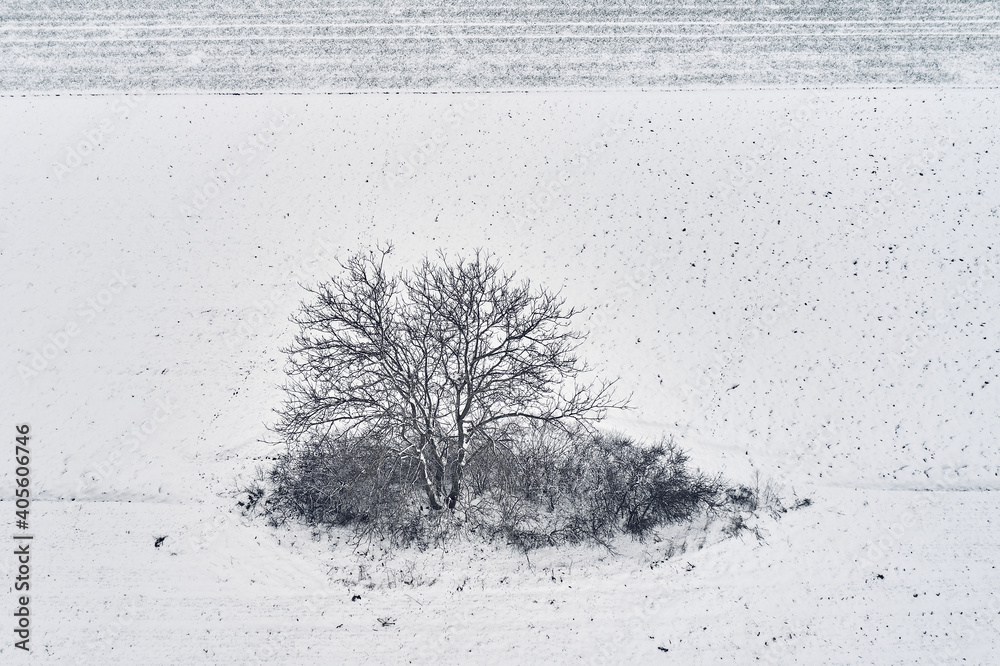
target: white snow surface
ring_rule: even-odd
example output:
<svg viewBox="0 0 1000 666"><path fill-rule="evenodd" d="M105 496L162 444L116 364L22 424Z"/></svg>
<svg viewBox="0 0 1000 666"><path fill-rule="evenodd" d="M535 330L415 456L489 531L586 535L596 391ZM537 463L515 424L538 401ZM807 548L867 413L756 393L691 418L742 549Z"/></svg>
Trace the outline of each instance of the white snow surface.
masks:
<svg viewBox="0 0 1000 666"><path fill-rule="evenodd" d="M94 96L12 97L0 99L0 283L4 426L12 452L15 423L32 429L32 653L13 649L13 548L3 547L2 663L557 663L990 664L1000 652L998 425L1000 103L995 89L709 90L600 93ZM621 542L619 553L584 547L523 553L460 542L446 550L354 553L341 536L312 535L306 527L273 528L239 512L235 487L278 450L263 441L281 395L283 354L302 287L337 272L336 258L391 239L395 266L405 267L429 253L491 249L509 268L586 308L577 325L591 334L584 355L633 394L633 410L610 417L607 425L642 438L675 437L699 467L747 483L758 472L814 504L759 523L766 539L722 539L713 527L681 526L645 543ZM14 456L0 466L2 537L12 544Z"/></svg>

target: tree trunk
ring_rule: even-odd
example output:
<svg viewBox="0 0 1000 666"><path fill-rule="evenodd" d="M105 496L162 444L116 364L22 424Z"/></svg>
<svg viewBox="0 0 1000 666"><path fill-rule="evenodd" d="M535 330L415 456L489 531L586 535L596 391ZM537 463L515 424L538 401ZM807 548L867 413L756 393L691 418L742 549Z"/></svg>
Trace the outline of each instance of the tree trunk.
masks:
<svg viewBox="0 0 1000 666"><path fill-rule="evenodd" d="M468 446L464 430L464 425L461 419L457 423L458 429L458 454L456 462L452 471L451 488L448 498L447 504L449 509L454 509L460 497L462 489L462 484Z"/></svg>
<svg viewBox="0 0 1000 666"><path fill-rule="evenodd" d="M427 439L421 436L422 444L419 453L419 457L423 479L423 484L429 503L431 509L436 511L444 508L443 504L440 498L443 494L443 489L440 481L436 484L432 481L427 458L425 454ZM439 478L440 472L436 472L435 476Z"/></svg>

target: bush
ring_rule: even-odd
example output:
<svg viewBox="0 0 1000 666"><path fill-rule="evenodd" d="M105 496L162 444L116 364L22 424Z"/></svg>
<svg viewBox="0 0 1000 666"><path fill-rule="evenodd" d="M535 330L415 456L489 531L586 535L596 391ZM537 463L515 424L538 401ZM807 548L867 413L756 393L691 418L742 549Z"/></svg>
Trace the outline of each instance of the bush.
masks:
<svg viewBox="0 0 1000 666"><path fill-rule="evenodd" d="M688 519L701 510L718 506L722 482L688 470L686 455L668 439L651 446L641 445L622 435L590 434L580 432L558 433L542 430L515 448L505 451L501 459L493 463L495 480L490 496L501 510L489 524L517 545L536 545L586 541L608 544L616 535L624 533L641 539L656 527ZM477 479L488 475L481 470L477 470Z"/></svg>
<svg viewBox="0 0 1000 666"><path fill-rule="evenodd" d="M262 507L276 525L292 517L304 520L308 524L333 526L352 525L361 532L388 533L405 531L405 523L411 522L419 494L416 490L416 471L411 461L388 455L387 450L366 437L342 435L338 437L316 437L290 449L281 456L269 475L270 491Z"/></svg>
<svg viewBox="0 0 1000 666"><path fill-rule="evenodd" d="M698 512L719 507L726 497L721 480L688 470L686 454L668 439L646 447L624 436L526 425L503 446L494 446L468 461L468 497L452 515L429 511L420 487L420 468L408 459L385 454L393 448L363 436L321 437L287 450L269 474L266 498L248 503L248 510L259 506L275 525L294 517L312 525L349 526L358 538L378 536L399 544L427 544L460 529L509 542L524 549L563 543L595 542L607 545L620 533L642 538L659 526L689 519Z"/></svg>

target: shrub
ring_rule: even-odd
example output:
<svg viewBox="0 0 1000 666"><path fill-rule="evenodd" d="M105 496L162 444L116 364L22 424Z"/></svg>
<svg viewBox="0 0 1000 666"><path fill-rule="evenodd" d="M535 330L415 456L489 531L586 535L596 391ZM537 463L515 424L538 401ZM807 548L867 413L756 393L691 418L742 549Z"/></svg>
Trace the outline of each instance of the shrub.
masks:
<svg viewBox="0 0 1000 666"><path fill-rule="evenodd" d="M516 543L550 543L591 541L605 544L622 532L641 539L658 526L689 519L697 512L717 506L722 485L719 481L688 470L686 455L669 440L646 447L622 435L593 434L580 432L559 433L543 430L526 443L507 452L507 460L498 466L499 482L493 485L503 496L501 513L495 527Z"/></svg>
<svg viewBox="0 0 1000 666"><path fill-rule="evenodd" d="M641 539L658 526L689 519L698 512L719 507L725 496L722 481L688 470L686 454L668 439L647 447L624 436L526 425L503 446L492 447L468 461L468 500L457 507L454 515L428 510L419 477L422 470L405 457L385 455L391 448L364 436L319 437L288 450L269 473L267 498L247 503L249 511L259 506L275 525L294 517L314 525L349 526L358 538L379 536L398 544L429 544L457 531L466 531L504 540L525 550L539 546L589 541L606 545L620 533Z"/></svg>
<svg viewBox="0 0 1000 666"><path fill-rule="evenodd" d="M387 449L368 437L342 435L335 437L316 437L292 447L279 458L269 475L270 491L263 508L276 525L292 517L301 519L309 524L334 526L351 525L361 532L370 532L381 535L404 531L417 509L416 469L410 460L389 455Z"/></svg>

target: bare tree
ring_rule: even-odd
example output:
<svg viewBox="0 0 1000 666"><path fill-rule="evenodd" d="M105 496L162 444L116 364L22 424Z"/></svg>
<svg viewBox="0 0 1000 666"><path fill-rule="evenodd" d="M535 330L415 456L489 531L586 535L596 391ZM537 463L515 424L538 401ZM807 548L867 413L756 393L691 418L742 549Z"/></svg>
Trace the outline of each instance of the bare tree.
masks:
<svg viewBox="0 0 1000 666"><path fill-rule="evenodd" d="M528 422L556 425L585 425L603 417L608 409L625 407L626 401L614 397L613 383L581 380L588 369L576 353L585 336L568 328L575 313L560 296L503 273L492 255L477 251L471 258L450 260L440 252L435 263L428 259L411 271L388 275L385 264L392 247L354 256L342 264L343 274L310 290L315 299L304 303L293 320L300 328L289 353L289 381L276 429L289 441L318 434L355 434L380 442L391 455L416 462L421 486L432 509L453 509L462 497L464 471L468 462L485 450L504 445Z"/></svg>

